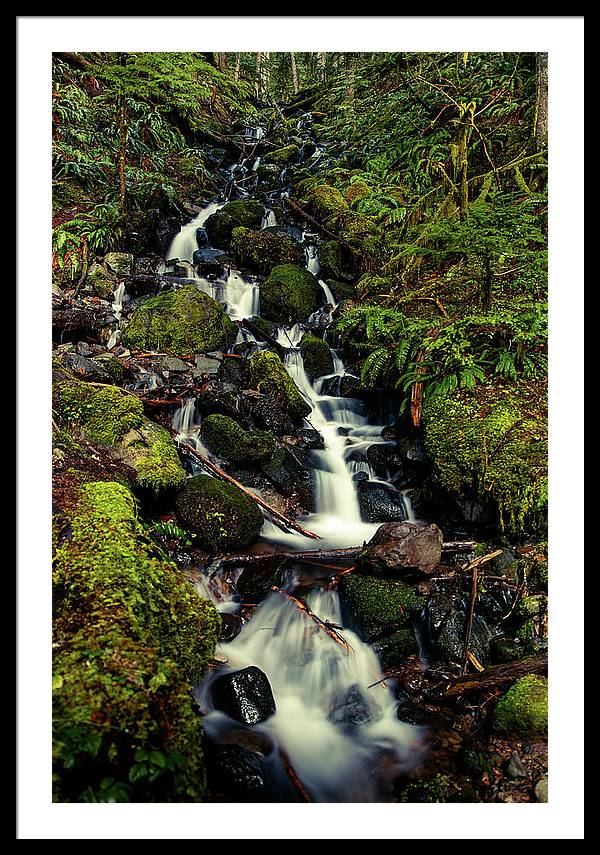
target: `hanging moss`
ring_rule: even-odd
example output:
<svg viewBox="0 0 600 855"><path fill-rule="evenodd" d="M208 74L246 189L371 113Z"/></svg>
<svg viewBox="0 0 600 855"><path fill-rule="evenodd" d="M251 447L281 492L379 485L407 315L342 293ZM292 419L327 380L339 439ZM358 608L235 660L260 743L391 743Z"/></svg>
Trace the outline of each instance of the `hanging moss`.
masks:
<svg viewBox="0 0 600 855"><path fill-rule="evenodd" d="M251 270L265 274L272 270L276 265L291 264L299 264L302 259L302 252L298 243L292 238L288 236L281 236L264 231L257 231L242 227L238 227L233 230L231 248L237 260Z"/></svg>
<svg viewBox="0 0 600 855"><path fill-rule="evenodd" d="M199 475L188 479L176 502L177 514L185 527L196 534L203 546L213 551L228 551L247 547L257 539L263 524L263 516L256 502L236 487L205 475Z"/></svg>
<svg viewBox="0 0 600 855"><path fill-rule="evenodd" d="M189 693L191 684L203 674L216 642L220 621L212 604L200 598L172 563L155 557L137 521L135 501L126 486L109 482L95 482L81 485L78 506L69 521L68 538L57 532L53 577L55 613L53 687L54 725L54 799L60 801L200 801L204 790L201 723Z"/></svg>
<svg viewBox="0 0 600 855"><path fill-rule="evenodd" d="M309 333L305 333L302 338L300 344L300 349L302 356L305 370L309 376L314 379L333 372L333 360L330 348L323 339L317 337Z"/></svg>
<svg viewBox="0 0 600 855"><path fill-rule="evenodd" d="M314 275L304 268L293 264L278 265L272 269L268 278L262 284L260 290L261 315L268 320L283 323L295 323L306 319L324 303L324 295Z"/></svg>
<svg viewBox="0 0 600 855"><path fill-rule="evenodd" d="M250 381L251 387L261 393L275 398L292 418L298 420L308 415L311 411L311 407L305 400L289 375L277 354L267 351L258 351L251 356L250 363Z"/></svg>
<svg viewBox="0 0 600 855"><path fill-rule="evenodd" d="M203 420L201 430L202 439L211 452L235 464L247 465L252 467L271 455L275 449L276 443L272 435L265 431L246 431L235 420L223 415L213 414Z"/></svg>
<svg viewBox="0 0 600 855"><path fill-rule="evenodd" d="M548 687L546 678L533 675L528 675L519 679L497 703L494 709L492 719L492 730L501 733L518 733L531 737L544 737L547 732L548 702Z"/></svg>
<svg viewBox="0 0 600 855"><path fill-rule="evenodd" d="M165 352L177 355L185 355L223 349L235 340L237 328L226 315L221 305L207 295L199 291L193 286L187 286L146 299L134 312L122 335L123 344L133 350Z"/></svg>
<svg viewBox="0 0 600 855"><path fill-rule="evenodd" d="M456 498L481 499L489 497L496 503L500 528L512 535L521 536L526 529L541 537L545 533L547 514L546 427L543 415L529 412L523 408L517 387L509 391L482 387L476 392L461 391L452 396L437 396L430 399L424 407L425 445L434 465L434 481Z"/></svg>

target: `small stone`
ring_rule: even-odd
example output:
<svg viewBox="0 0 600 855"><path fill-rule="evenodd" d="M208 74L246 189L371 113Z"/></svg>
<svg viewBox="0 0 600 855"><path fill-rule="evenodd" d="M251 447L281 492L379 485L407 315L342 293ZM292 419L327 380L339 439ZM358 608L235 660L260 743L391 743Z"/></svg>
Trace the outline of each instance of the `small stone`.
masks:
<svg viewBox="0 0 600 855"><path fill-rule="evenodd" d="M241 670L219 676L211 685L211 694L215 707L241 723L251 725L259 723L265 720L275 713L275 703L268 678L260 669L254 666L250 666Z"/></svg>
<svg viewBox="0 0 600 855"><path fill-rule="evenodd" d="M513 754L507 763L505 769L506 776L516 780L525 779L529 776L519 756L515 754Z"/></svg>

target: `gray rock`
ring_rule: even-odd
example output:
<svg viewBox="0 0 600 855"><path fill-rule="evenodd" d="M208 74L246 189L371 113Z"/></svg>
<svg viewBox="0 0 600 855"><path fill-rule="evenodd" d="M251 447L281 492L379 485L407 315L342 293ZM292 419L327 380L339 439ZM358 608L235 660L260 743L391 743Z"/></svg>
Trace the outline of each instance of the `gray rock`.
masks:
<svg viewBox="0 0 600 855"><path fill-rule="evenodd" d="M433 572L440 562L443 537L441 530L434 524L423 526L408 522L391 522L381 526L359 556L356 562L361 569L368 568L370 572L376 575L405 570L417 570L427 574Z"/></svg>
<svg viewBox="0 0 600 855"><path fill-rule="evenodd" d="M162 361L161 366L162 370L171 372L172 373L185 373L191 370L191 366L176 356L167 356Z"/></svg>
<svg viewBox="0 0 600 855"><path fill-rule="evenodd" d="M543 803L548 803L548 777L545 776L539 780L535 786L534 791L537 801Z"/></svg>
<svg viewBox="0 0 600 855"><path fill-rule="evenodd" d="M266 675L257 666L250 666L238 671L221 675L211 684L211 694L215 708L225 713L230 717L244 724L251 725L259 723L265 720L275 713L276 707L270 684Z"/></svg>
<svg viewBox="0 0 600 855"><path fill-rule="evenodd" d="M508 777L515 780L522 780L527 778L528 774L520 758L517 754L513 754L508 761L505 768L505 772Z"/></svg>

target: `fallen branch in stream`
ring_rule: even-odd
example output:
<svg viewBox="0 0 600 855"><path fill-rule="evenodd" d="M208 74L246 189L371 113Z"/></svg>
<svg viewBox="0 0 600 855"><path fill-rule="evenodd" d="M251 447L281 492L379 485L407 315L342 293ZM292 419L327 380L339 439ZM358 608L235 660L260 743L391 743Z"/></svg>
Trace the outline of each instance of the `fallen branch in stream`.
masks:
<svg viewBox="0 0 600 855"><path fill-rule="evenodd" d="M286 348L282 346L279 342L247 318L241 321L241 326L246 329L256 337L266 342L283 358L287 352Z"/></svg>
<svg viewBox="0 0 600 855"><path fill-rule="evenodd" d="M492 560L501 554L503 550L495 550L495 551L472 561L463 569L466 571L472 570L471 593L465 633L464 650L462 666L462 674L466 673L468 662L474 664L469 651L478 587L479 567L484 564Z"/></svg>
<svg viewBox="0 0 600 855"><path fill-rule="evenodd" d="M547 672L547 654L539 654L519 661L493 666L481 672L456 678L441 688L434 689L431 694L431 698L455 698L463 694L492 688L507 682L511 682L527 674L542 673Z"/></svg>
<svg viewBox="0 0 600 855"><path fill-rule="evenodd" d="M351 246L348 242L343 239L329 230L315 219L296 203L288 197L283 197L284 204L292 210L298 216L307 221L326 236L344 246L352 252L357 252L356 248Z"/></svg>
<svg viewBox="0 0 600 855"><path fill-rule="evenodd" d="M332 625L324 621L315 614L308 606L295 596L284 591L276 586L272 586L271 590L279 594L292 603L303 613L308 617L323 631L333 640L342 647L349 653L354 653L353 649L337 631Z"/></svg>
<svg viewBox="0 0 600 855"><path fill-rule="evenodd" d="M275 525L285 531L293 530L310 539L321 539L319 535L304 528L294 521L283 515L238 481L218 467L207 458L195 449L177 439L178 433L175 429L171 429L171 433L175 439L175 443L180 450L191 456L205 468L223 480L239 489L253 500L264 510Z"/></svg>
<svg viewBox="0 0 600 855"><path fill-rule="evenodd" d="M365 546L317 550L291 551L283 551L277 550L251 554L231 555L223 555L218 560L220 565L253 564L259 564L278 559L287 558L302 561L320 562L335 559L352 562ZM452 554L471 551L475 546L475 541L450 541L442 544L442 554Z"/></svg>
<svg viewBox="0 0 600 855"><path fill-rule="evenodd" d="M290 782L300 797L301 801L308 802L312 802L312 799L304 785L300 779L291 763L289 756L285 750L281 747L279 747L278 751L286 773Z"/></svg>

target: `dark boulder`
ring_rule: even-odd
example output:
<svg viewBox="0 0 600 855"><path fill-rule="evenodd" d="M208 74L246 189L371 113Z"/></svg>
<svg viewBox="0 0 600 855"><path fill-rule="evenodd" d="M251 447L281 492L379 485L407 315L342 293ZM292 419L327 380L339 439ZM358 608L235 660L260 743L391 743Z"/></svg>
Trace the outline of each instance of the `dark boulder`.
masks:
<svg viewBox="0 0 600 855"><path fill-rule="evenodd" d="M355 630L362 640L370 643L385 636L407 627L411 621L411 616L423 607L425 600L413 587L399 581L385 580L351 573L340 578L339 588L343 622Z"/></svg>
<svg viewBox="0 0 600 855"><path fill-rule="evenodd" d="M271 687L267 677L257 666L250 666L241 670L221 675L214 680L210 688L214 707L242 724L251 725L257 724L265 720L275 713L276 707Z"/></svg>
<svg viewBox="0 0 600 855"><path fill-rule="evenodd" d="M347 733L351 733L359 727L373 720L374 714L371 704L357 684L353 684L335 698L328 714L328 720Z"/></svg>
<svg viewBox="0 0 600 855"><path fill-rule="evenodd" d="M219 796L219 801L248 802L259 802L263 800L265 785L261 757L255 753L237 744L220 745L208 744L206 752L206 758L208 785L214 796Z"/></svg>
<svg viewBox="0 0 600 855"><path fill-rule="evenodd" d="M358 500L363 521L391 523L396 521L401 522L407 520L407 513L403 497L398 491L386 484L367 480L361 480L358 487Z"/></svg>

